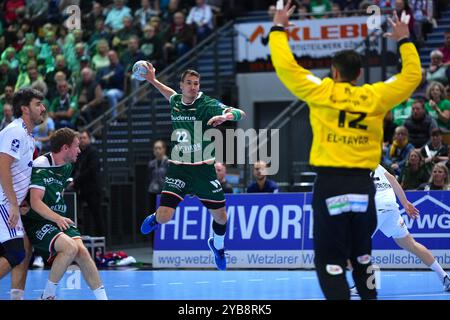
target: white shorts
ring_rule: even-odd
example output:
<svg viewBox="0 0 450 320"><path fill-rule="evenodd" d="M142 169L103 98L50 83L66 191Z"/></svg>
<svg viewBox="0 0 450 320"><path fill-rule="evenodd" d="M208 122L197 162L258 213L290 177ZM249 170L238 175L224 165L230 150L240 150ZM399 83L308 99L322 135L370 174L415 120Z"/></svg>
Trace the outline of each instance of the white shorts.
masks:
<svg viewBox="0 0 450 320"><path fill-rule="evenodd" d="M381 230L387 237L391 237L395 239L402 238L406 237L409 233L408 229L402 217L401 216L398 208L391 208L387 209L383 209L377 210L377 227L376 231Z"/></svg>
<svg viewBox="0 0 450 320"><path fill-rule="evenodd" d="M3 205L0 204L0 243L3 243L9 240L16 238L23 238L24 236L24 230L20 215L15 228L13 229L9 228L8 222L9 218L9 209L7 206Z"/></svg>

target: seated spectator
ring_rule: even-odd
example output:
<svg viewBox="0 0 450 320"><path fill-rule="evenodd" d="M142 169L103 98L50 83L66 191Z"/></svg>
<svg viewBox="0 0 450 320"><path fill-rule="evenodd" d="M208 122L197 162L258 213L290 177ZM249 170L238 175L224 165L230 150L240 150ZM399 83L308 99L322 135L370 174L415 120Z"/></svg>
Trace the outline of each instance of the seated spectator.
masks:
<svg viewBox="0 0 450 320"><path fill-rule="evenodd" d="M123 28L120 29L113 38L112 43L113 50L114 50L120 55L122 55L123 51L127 48L129 40L132 36L134 36L138 38L140 37L140 30L139 30L134 27L132 17L128 16L127 16L123 18Z"/></svg>
<svg viewBox="0 0 450 320"><path fill-rule="evenodd" d="M60 82L64 81L68 81L65 73L61 71L60 71L55 74L54 78L55 79L51 82L54 83L54 87L49 88L46 97L50 102L54 100L59 94L57 88L57 84Z"/></svg>
<svg viewBox="0 0 450 320"><path fill-rule="evenodd" d="M74 130L78 113L77 96L69 94L69 85L67 81L64 80L57 83L57 87L58 95L51 103L48 109L49 116L54 120L56 130L64 127L68 127Z"/></svg>
<svg viewBox="0 0 450 320"><path fill-rule="evenodd" d="M4 129L7 125L8 125L15 119L13 115L13 108L11 104L7 103L3 106L3 117L0 123L0 130Z"/></svg>
<svg viewBox="0 0 450 320"><path fill-rule="evenodd" d="M94 70L99 70L106 67L109 67L110 63L110 61L108 55L109 49L109 45L107 41L103 39L102 39L97 42L96 48L97 53L93 56L92 61L92 66Z"/></svg>
<svg viewBox="0 0 450 320"><path fill-rule="evenodd" d="M430 176L420 152L416 150L412 150L409 155L408 159L405 166L401 171L400 177L398 179L401 185L404 190L415 190L421 186L424 183L428 182Z"/></svg>
<svg viewBox="0 0 450 320"><path fill-rule="evenodd" d="M437 123L430 115L426 114L424 103L426 102L422 98L418 98L413 101L412 107L412 113L410 117L406 120L404 125L407 129L409 134L409 140L415 148L420 148L426 144L430 139L432 130L437 128Z"/></svg>
<svg viewBox="0 0 450 320"><path fill-rule="evenodd" d="M14 92L14 87L10 85L7 85L4 90L4 95L3 93L0 97L0 122L3 118L3 109L5 104L9 104L12 105L12 103Z"/></svg>
<svg viewBox="0 0 450 320"><path fill-rule="evenodd" d="M182 12L186 15L187 11L185 12L182 8L182 6L180 0L170 0L167 9L161 12L161 18L157 17L150 18L152 22L152 19L155 23L156 19L155 21L154 19L158 18L161 23L161 19L162 19L163 24L170 24L173 20L173 16L174 16L176 12ZM162 30L158 30L156 31L160 31Z"/></svg>
<svg viewBox="0 0 450 320"><path fill-rule="evenodd" d="M444 46L439 49L443 54L443 63L448 66L449 64L450 66L450 30L446 30L444 34Z"/></svg>
<svg viewBox="0 0 450 320"><path fill-rule="evenodd" d="M191 29L185 22L185 15L181 12L177 12L173 18L173 22L169 28L166 37L166 42L164 46L164 56L166 63L170 63L183 55L189 51L192 47L194 42L193 33Z"/></svg>
<svg viewBox="0 0 450 320"><path fill-rule="evenodd" d="M421 154L424 158L426 164L430 164L431 168L435 163L444 162L448 160L448 146L442 142L442 133L440 129L436 128L431 131L431 141L421 148Z"/></svg>
<svg viewBox="0 0 450 320"><path fill-rule="evenodd" d="M217 176L217 180L218 179L220 183L224 193L233 193L233 188L230 183L227 182L226 177L226 166L225 164L220 162L216 162L215 164L215 168Z"/></svg>
<svg viewBox="0 0 450 320"><path fill-rule="evenodd" d="M447 86L449 82L449 80L447 77L447 67L443 62L443 56L442 52L438 50L433 50L430 55L431 59L431 63L429 68L427 69L427 73L426 78L428 82L431 82L436 81L441 83L445 86Z"/></svg>
<svg viewBox="0 0 450 320"><path fill-rule="evenodd" d="M146 25L143 30L143 37L141 41L140 50L144 56L144 60L149 61L157 70L161 67L163 54L162 51L162 42L161 37L157 36L155 28L150 25Z"/></svg>
<svg viewBox="0 0 450 320"><path fill-rule="evenodd" d="M214 27L213 22L213 15L211 7L205 3L205 0L196 0L196 6L192 7L186 20L186 24L189 25L194 26L196 31L197 41L198 43L205 39L211 34Z"/></svg>
<svg viewBox="0 0 450 320"><path fill-rule="evenodd" d="M46 83L44 81L38 80L36 81L35 81L31 84L31 88L35 89L42 93L44 97L44 98L42 101L43 105L47 107L49 106L49 101L47 98L48 91L48 87Z"/></svg>
<svg viewBox="0 0 450 320"><path fill-rule="evenodd" d="M86 32L86 38L91 38L94 32L94 30L97 31L96 25L97 21L101 20L104 24L104 22L106 18L104 14L103 13L103 9L102 4L98 1L93 1L92 4L92 8L87 15L83 15L82 20L82 24L83 28ZM85 12L87 11L83 11L81 12Z"/></svg>
<svg viewBox="0 0 450 320"><path fill-rule="evenodd" d="M259 161L254 164L253 173L256 181L250 184L247 189L247 193L278 193L278 185L273 181L267 178L266 171L267 165L265 161Z"/></svg>
<svg viewBox="0 0 450 320"><path fill-rule="evenodd" d="M124 67L120 64L118 56L116 52L111 50L108 54L110 61L109 67L104 68L100 69L97 75L97 80L103 88L103 92L104 96L108 99L110 108L112 109L112 115L115 119L118 113L117 108L117 104L124 94L123 88L124 84Z"/></svg>
<svg viewBox="0 0 450 320"><path fill-rule="evenodd" d="M114 5L107 15L105 22L106 25L112 30L113 34L117 33L119 30L123 28L123 18L126 16L131 17L132 13L130 8L124 5L124 0L114 0Z"/></svg>
<svg viewBox="0 0 450 320"><path fill-rule="evenodd" d="M102 18L98 18L95 22L95 28L88 41L88 46L90 51L92 51L96 48L98 43L100 40L104 40L108 43L111 39L111 35L106 28L104 21Z"/></svg>
<svg viewBox="0 0 450 320"><path fill-rule="evenodd" d="M397 105L392 109L393 121L397 126L401 126L404 125L405 120L411 116L411 108L414 101L414 99L410 98Z"/></svg>
<svg viewBox="0 0 450 320"><path fill-rule="evenodd" d="M159 12L152 7L150 1L148 0L141 0L141 7L137 10L136 11L134 15L135 24L142 30L147 24L150 19L155 16L158 16Z"/></svg>
<svg viewBox="0 0 450 320"><path fill-rule="evenodd" d="M55 124L52 118L45 111L44 117L44 121L39 125L34 127L32 133L34 137L35 141L35 145L38 150L38 154L43 154L50 151L50 138L55 130Z"/></svg>
<svg viewBox="0 0 450 320"><path fill-rule="evenodd" d="M57 55L55 60L55 64L54 68L45 75L45 81L50 91L53 92L57 91L56 86L55 76L57 72L63 72L65 75L67 80L71 78L71 73L70 69L66 66L66 61L63 55Z"/></svg>
<svg viewBox="0 0 450 320"><path fill-rule="evenodd" d="M338 3L343 13L344 12L351 11L355 11L359 9L359 5L361 1L362 0L335 0L334 2Z"/></svg>
<svg viewBox="0 0 450 320"><path fill-rule="evenodd" d="M106 110L104 100L102 88L100 84L98 84L94 77L93 70L87 67L81 71L81 80L76 91L77 92L78 100L77 102L80 107L80 111L79 122L82 126L88 124L98 117Z"/></svg>
<svg viewBox="0 0 450 320"><path fill-rule="evenodd" d="M384 166L393 172L398 177L405 164L408 158L409 154L414 147L408 140L408 131L405 127L401 126L396 128L392 144L387 147L384 153L383 158L383 162Z"/></svg>
<svg viewBox="0 0 450 320"><path fill-rule="evenodd" d="M35 66L37 64L33 63L27 67L27 71L28 72L19 74L19 77L16 84L16 88L15 89L17 90L24 87L29 86L35 81L39 80L40 81L44 81L44 77L40 74Z"/></svg>
<svg viewBox="0 0 450 320"><path fill-rule="evenodd" d="M16 57L16 49L12 47L7 47L3 52L0 57L1 60L5 60L8 62L9 68L9 69L17 71L19 68L19 61Z"/></svg>
<svg viewBox="0 0 450 320"><path fill-rule="evenodd" d="M392 117L392 112L390 111L388 112L387 112L383 122L383 128L384 138L383 143L384 147L389 146L387 145L392 144L394 134L397 127L397 125L393 122Z"/></svg>
<svg viewBox="0 0 450 320"><path fill-rule="evenodd" d="M437 82L431 82L427 88L426 97L428 101L425 105L427 111L430 116L436 120L439 127L443 132L450 132L450 102L447 98L447 92L445 88L441 83Z"/></svg>
<svg viewBox="0 0 450 320"><path fill-rule="evenodd" d="M139 43L139 38L136 36L131 36L128 41L128 48L122 54L120 59L121 63L124 68L126 76L130 79L131 87L131 92L134 92L143 82L137 80L132 72L132 68L135 62L140 60L144 60L145 58L143 54L140 50Z"/></svg>
<svg viewBox="0 0 450 320"><path fill-rule="evenodd" d="M0 60L0 92L4 91L6 86L11 86L15 87L16 82L17 80L17 76L13 71L9 69L9 65L7 61L5 60Z"/></svg>
<svg viewBox="0 0 450 320"><path fill-rule="evenodd" d="M325 13L330 12L331 12L331 4L329 0L311 0L310 7L313 14L313 17L319 19L324 18L328 18L329 16Z"/></svg>
<svg viewBox="0 0 450 320"><path fill-rule="evenodd" d="M438 163L434 165L431 175L430 181L426 184L422 184L419 188L419 190L429 191L432 190L448 190L450 189L449 184L449 171L446 166L447 165L440 163Z"/></svg>
<svg viewBox="0 0 450 320"><path fill-rule="evenodd" d="M344 17L344 14L342 12L339 4L335 2L334 1L331 5L331 17L333 18L337 18Z"/></svg>
<svg viewBox="0 0 450 320"><path fill-rule="evenodd" d="M297 10L299 16L299 20L301 21L311 19L315 18L314 17L309 15L310 12L307 6L303 4L300 4Z"/></svg>

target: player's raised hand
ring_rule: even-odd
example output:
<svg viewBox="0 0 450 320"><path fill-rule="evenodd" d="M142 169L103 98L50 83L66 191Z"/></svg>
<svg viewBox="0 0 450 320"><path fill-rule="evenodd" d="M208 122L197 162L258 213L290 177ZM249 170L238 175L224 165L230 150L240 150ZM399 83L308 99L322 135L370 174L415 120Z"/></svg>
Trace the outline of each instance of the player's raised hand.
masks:
<svg viewBox="0 0 450 320"><path fill-rule="evenodd" d="M388 17L388 21L392 28L392 32L385 33L383 36L398 41L405 38L408 38L410 34L408 25L410 20L410 16L405 13L405 11L402 12L400 20L396 12L395 10L393 16L394 20Z"/></svg>
<svg viewBox="0 0 450 320"><path fill-rule="evenodd" d="M289 18L293 13L295 9L295 5L291 5L291 0L288 0L286 5L283 8L283 0L278 0L277 2L276 9L277 9L273 19L273 23L276 25L282 25L286 28L293 25L289 23Z"/></svg>
<svg viewBox="0 0 450 320"><path fill-rule="evenodd" d="M156 70L153 65L149 62L148 61L145 65L146 69L147 69L147 73L145 74L141 74L141 76L145 78L147 81L152 82L156 79L156 74L155 76Z"/></svg>
<svg viewBox="0 0 450 320"><path fill-rule="evenodd" d="M408 201L404 207L407 214L413 219L415 219L419 217L419 210L412 204Z"/></svg>

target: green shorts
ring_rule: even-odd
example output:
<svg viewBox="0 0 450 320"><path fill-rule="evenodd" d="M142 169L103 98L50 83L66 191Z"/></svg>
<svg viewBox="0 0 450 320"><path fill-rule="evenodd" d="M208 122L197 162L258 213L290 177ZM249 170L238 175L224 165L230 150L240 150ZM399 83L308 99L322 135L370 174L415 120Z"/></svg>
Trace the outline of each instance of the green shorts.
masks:
<svg viewBox="0 0 450 320"><path fill-rule="evenodd" d="M215 164L187 165L179 165L170 163L165 179L165 183L161 195L161 200L160 205L174 208L183 200L186 195L196 195L202 203L209 209L218 209L225 206L225 200L224 193L219 180L218 181L214 165Z"/></svg>
<svg viewBox="0 0 450 320"><path fill-rule="evenodd" d="M54 244L56 239L63 233L74 239L81 238L81 234L75 225L71 225L71 227L65 231L61 231L58 226L54 223L49 221L43 221L32 219L24 219L24 225L26 233L36 253L42 256L42 258L48 260L46 261L51 261L57 254L54 248Z"/></svg>

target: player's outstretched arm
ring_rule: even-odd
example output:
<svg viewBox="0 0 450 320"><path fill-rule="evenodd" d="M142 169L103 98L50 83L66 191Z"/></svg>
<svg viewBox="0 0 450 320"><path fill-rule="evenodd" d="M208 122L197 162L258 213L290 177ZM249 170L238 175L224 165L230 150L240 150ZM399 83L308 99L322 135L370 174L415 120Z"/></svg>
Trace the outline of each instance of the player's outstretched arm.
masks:
<svg viewBox="0 0 450 320"><path fill-rule="evenodd" d="M407 200L406 195L400 184L399 184L397 180L394 176L387 172L385 172L385 176L388 180L393 188L394 191L396 195L405 209L405 210L410 217L414 219L418 217L419 215L419 210L412 204Z"/></svg>
<svg viewBox="0 0 450 320"><path fill-rule="evenodd" d="M155 87L168 101L172 95L176 94L176 91L162 83L158 80L156 78L156 70L150 62L147 62L146 66L147 72L146 74L141 74L142 78L143 77Z"/></svg>
<svg viewBox="0 0 450 320"><path fill-rule="evenodd" d="M394 19L387 18L392 28L392 32L384 34L386 35L384 36L397 41L401 57L402 65L401 72L384 82L379 82L373 85L376 92L381 98L381 106L385 106L389 109L410 97L411 95L420 83L422 78L421 63L417 50L414 44L409 41L408 16L403 12L400 20L394 10Z"/></svg>
<svg viewBox="0 0 450 320"><path fill-rule="evenodd" d="M49 208L43 201L44 196L45 194L45 190L34 188L30 188L30 196L31 208L41 216L45 219L56 223L59 228L63 231L70 228L70 224L76 225L71 219L64 217L56 213Z"/></svg>
<svg viewBox="0 0 450 320"><path fill-rule="evenodd" d="M16 195L14 191L11 172L11 168L14 158L6 153L0 153L0 182L9 203L9 217L8 222L10 228L14 228L19 220L20 213L19 206Z"/></svg>
<svg viewBox="0 0 450 320"><path fill-rule="evenodd" d="M322 81L308 70L299 65L295 59L289 46L287 32L286 34L285 29L290 26L289 19L296 6L292 6L289 0L285 7L276 11L273 22L274 24L269 35L269 46L271 54L272 63L275 69L276 73L280 80L287 88L290 92L298 98L307 102L316 98L316 91L319 95L319 89L321 85Z"/></svg>
<svg viewBox="0 0 450 320"><path fill-rule="evenodd" d="M245 112L239 109L234 108L230 108L226 110L224 114L212 117L208 122L207 124L215 127L221 124L226 121L238 121L246 117L246 116Z"/></svg>

